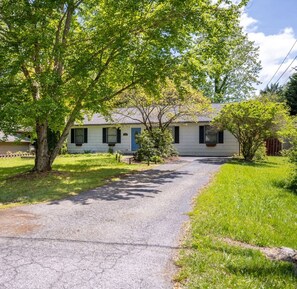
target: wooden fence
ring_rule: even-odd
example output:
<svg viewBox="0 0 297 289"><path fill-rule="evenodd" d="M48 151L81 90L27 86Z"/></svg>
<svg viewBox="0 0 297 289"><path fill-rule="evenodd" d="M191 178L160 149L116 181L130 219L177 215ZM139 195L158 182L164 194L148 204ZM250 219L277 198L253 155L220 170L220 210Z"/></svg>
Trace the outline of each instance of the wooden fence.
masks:
<svg viewBox="0 0 297 289"><path fill-rule="evenodd" d="M282 149L282 144L279 140L274 138L275 139L267 139L266 142L266 147L267 155L271 156L275 156L280 155L280 153Z"/></svg>
<svg viewBox="0 0 297 289"><path fill-rule="evenodd" d="M29 158L34 157L34 154L27 153L23 152L19 153L12 153L0 154L0 158L9 158L20 157Z"/></svg>

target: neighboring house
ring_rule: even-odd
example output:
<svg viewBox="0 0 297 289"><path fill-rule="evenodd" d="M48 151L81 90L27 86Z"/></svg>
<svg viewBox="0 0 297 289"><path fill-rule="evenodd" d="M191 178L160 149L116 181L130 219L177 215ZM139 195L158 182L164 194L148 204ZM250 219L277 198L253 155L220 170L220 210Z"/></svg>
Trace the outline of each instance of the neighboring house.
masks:
<svg viewBox="0 0 297 289"><path fill-rule="evenodd" d="M113 121L105 119L103 116L96 114L91 119L85 118L81 125L75 125L71 130L68 140L67 146L70 153L96 152L107 152L111 147L115 151L120 151L125 154L130 154L135 152L138 148L135 137L138 134L145 128L137 119L140 119L136 111L131 108L132 118L119 113L114 113L112 116ZM239 153L239 146L237 141L231 133L227 131L216 132L209 124L215 114L211 116L204 116L198 117L198 122L181 119L172 124L171 128L174 140L174 146L180 155L209 156L231 156ZM222 105L213 105L215 111L219 111ZM117 112L121 112L120 108Z"/></svg>
<svg viewBox="0 0 297 289"><path fill-rule="evenodd" d="M5 136L0 130L0 154L5 154L8 152L14 153L19 152L29 152L31 148L31 144L29 139L27 138L21 138L21 136L19 135L9 135Z"/></svg>

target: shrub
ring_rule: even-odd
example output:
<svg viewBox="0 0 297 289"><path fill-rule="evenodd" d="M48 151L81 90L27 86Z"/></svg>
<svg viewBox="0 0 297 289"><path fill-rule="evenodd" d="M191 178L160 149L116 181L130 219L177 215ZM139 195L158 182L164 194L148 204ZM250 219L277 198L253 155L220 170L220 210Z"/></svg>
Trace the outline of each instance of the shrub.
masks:
<svg viewBox="0 0 297 289"><path fill-rule="evenodd" d="M152 161L161 161L165 158L176 155L178 154L173 146L173 138L171 133L168 129L164 131L159 128L153 128L151 131L145 130L139 135L138 135L136 140L140 147L136 154L136 159L140 161L146 160L148 164Z"/></svg>
<svg viewBox="0 0 297 289"><path fill-rule="evenodd" d="M262 161L267 159L267 150L265 144L263 143L257 150L255 153L254 159L258 161Z"/></svg>
<svg viewBox="0 0 297 289"><path fill-rule="evenodd" d="M68 153L67 142L64 142L60 150L60 154L63 155L69 154Z"/></svg>
<svg viewBox="0 0 297 289"><path fill-rule="evenodd" d="M291 149L287 150L286 152L287 156L288 154L289 160L293 165L293 171L289 178L287 183L287 187L296 193L297 193L297 141L294 141L292 146Z"/></svg>

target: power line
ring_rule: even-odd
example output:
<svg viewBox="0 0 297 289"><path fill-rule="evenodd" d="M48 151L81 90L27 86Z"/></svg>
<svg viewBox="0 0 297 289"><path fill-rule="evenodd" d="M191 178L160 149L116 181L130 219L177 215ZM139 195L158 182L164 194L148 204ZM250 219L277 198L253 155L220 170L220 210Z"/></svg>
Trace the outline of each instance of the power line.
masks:
<svg viewBox="0 0 297 289"><path fill-rule="evenodd" d="M285 81L284 80L284 84L286 84L292 75L289 75ZM292 66L291 70L296 69L296 66L295 68L293 67Z"/></svg>
<svg viewBox="0 0 297 289"><path fill-rule="evenodd" d="M278 72L281 67L284 63L287 58L296 44L297 42L297 38L296 40L289 51L286 56L283 60L282 62L272 77L269 81L266 86L270 85L269 84Z"/></svg>
<svg viewBox="0 0 297 289"><path fill-rule="evenodd" d="M284 85L287 83L290 77L291 76L287 77L288 78L284 81Z"/></svg>
<svg viewBox="0 0 297 289"><path fill-rule="evenodd" d="M286 72L291 66L296 59L297 58L297 54L292 61L286 69L278 79L276 82L277 84L279 81Z"/></svg>

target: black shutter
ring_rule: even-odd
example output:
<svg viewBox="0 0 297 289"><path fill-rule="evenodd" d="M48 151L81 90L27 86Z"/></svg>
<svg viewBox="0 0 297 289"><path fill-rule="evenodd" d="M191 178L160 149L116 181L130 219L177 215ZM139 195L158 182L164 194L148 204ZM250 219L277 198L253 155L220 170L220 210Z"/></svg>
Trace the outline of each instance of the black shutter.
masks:
<svg viewBox="0 0 297 289"><path fill-rule="evenodd" d="M205 143L205 126L199 126L199 143Z"/></svg>
<svg viewBox="0 0 297 289"><path fill-rule="evenodd" d="M224 131L219 131L218 134L218 143L224 143Z"/></svg>
<svg viewBox="0 0 297 289"><path fill-rule="evenodd" d="M88 143L88 128L84 128L84 143Z"/></svg>
<svg viewBox="0 0 297 289"><path fill-rule="evenodd" d="M179 126L175 126L174 129L174 143L179 143Z"/></svg>
<svg viewBox="0 0 297 289"><path fill-rule="evenodd" d="M75 141L75 129L71 129L71 143L74 143Z"/></svg>
<svg viewBox="0 0 297 289"><path fill-rule="evenodd" d="M102 131L102 143L107 143L107 128L103 128Z"/></svg>
<svg viewBox="0 0 297 289"><path fill-rule="evenodd" d="M121 143L121 130L119 127L117 130L117 143Z"/></svg>

